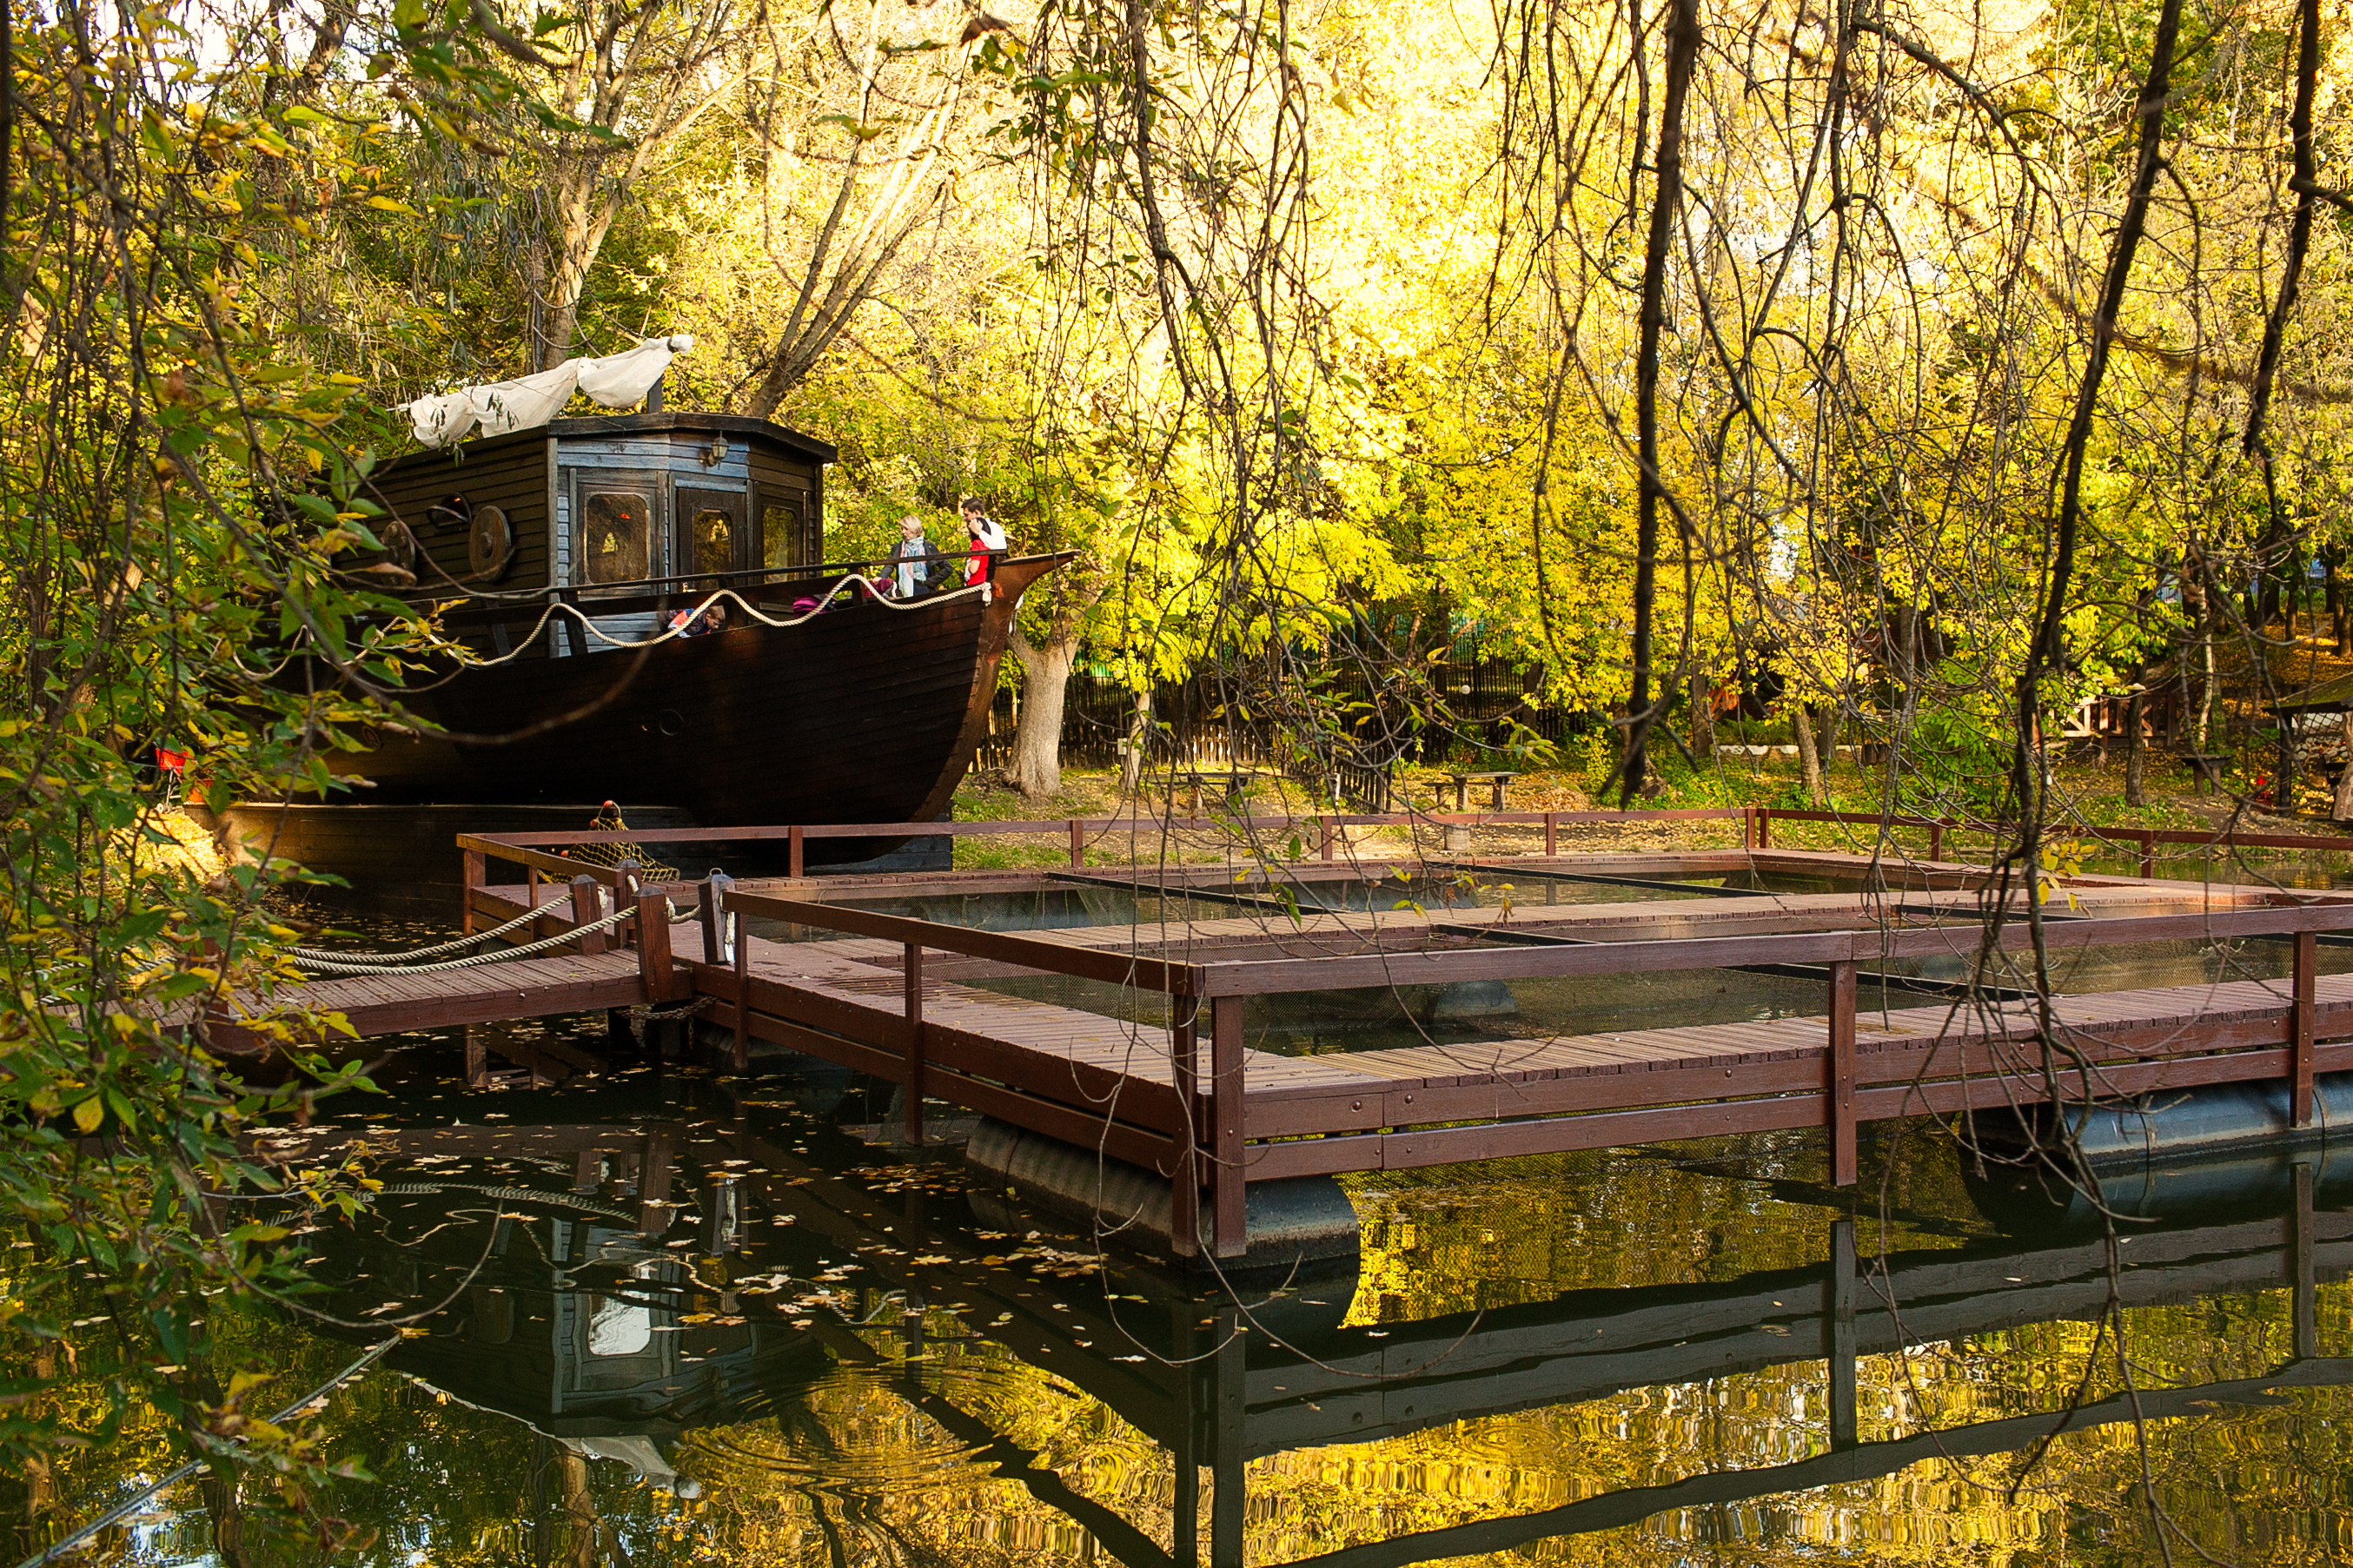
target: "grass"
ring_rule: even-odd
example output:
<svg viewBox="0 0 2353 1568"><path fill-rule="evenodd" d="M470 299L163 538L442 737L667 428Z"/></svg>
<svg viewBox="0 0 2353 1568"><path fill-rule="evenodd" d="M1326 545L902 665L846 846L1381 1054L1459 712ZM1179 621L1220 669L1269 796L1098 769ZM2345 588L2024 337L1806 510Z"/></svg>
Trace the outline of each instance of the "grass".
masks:
<svg viewBox="0 0 2353 1568"><path fill-rule="evenodd" d="M2235 804L2228 795L2197 795L2191 773L2166 753L2147 755L2145 805L2126 805L2122 758L2068 761L2054 774L2064 821L2105 827L2209 829L2222 826ZM968 822L1163 816L1171 806L1165 791L1124 797L1114 769L1066 769L1060 790L1042 799L1023 796L999 773L976 772L955 795L954 816ZM1801 808L1808 805L1795 758L1719 758L1695 772L1680 753L1669 753L1653 795L1636 797L1635 808L1660 810L1750 805ZM1254 842L1241 834L1216 830L1201 833L1122 835L1097 840L1088 857L1095 864L1155 863L1277 862L1317 855L1312 829L1301 841ZM1738 845L1742 826L1729 821L1562 825L1560 843L1567 851L1694 849ZM958 869L1015 869L1067 866L1068 844L1058 835L958 837L954 860ZM1513 811L1581 811L1615 805L1589 794L1600 780L1574 770L1532 770L1510 782L1506 806ZM1831 809L1875 816L1888 807L1884 770L1847 759L1832 763L1825 778ZM1868 825L1776 822L1772 841L1784 847L1871 852L1876 835ZM1351 858L1379 861L1439 847L1434 829L1350 829L1345 837ZM1262 815L1314 815L1320 806L1296 781L1270 779L1253 785L1240 807ZM1401 801L1419 813L1451 809L1451 790L1442 768L1414 767L1400 773ZM1541 828L1499 826L1474 830L1474 853L1533 853L1541 847ZM1913 779L1898 815L1978 816L1964 796L1926 795ZM2246 813L2236 825L2243 831L2327 833L2319 823ZM1894 838L1905 851L1926 855L1926 829L1897 829ZM1947 855L1986 841L1958 832L1948 838ZM1191 792L1178 790L1175 811L1189 812ZM1205 795L1204 815L1218 814L1220 803Z"/></svg>

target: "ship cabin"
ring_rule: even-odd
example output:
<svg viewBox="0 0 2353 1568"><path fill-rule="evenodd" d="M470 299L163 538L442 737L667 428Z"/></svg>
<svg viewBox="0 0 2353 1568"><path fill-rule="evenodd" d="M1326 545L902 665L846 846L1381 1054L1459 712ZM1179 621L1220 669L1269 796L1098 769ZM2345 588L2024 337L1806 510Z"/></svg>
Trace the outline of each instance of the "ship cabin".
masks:
<svg viewBox="0 0 2353 1568"><path fill-rule="evenodd" d="M382 527L387 558L415 574L417 599L470 599L444 618L451 632L487 656L570 657L613 648L567 616L554 616L539 637L530 637L550 602L576 605L607 637L632 641L656 635L675 606L696 603L723 585L760 600L821 575L824 469L839 456L833 446L765 420L706 413L653 412L566 419L403 457L372 475L368 494L399 524Z"/></svg>

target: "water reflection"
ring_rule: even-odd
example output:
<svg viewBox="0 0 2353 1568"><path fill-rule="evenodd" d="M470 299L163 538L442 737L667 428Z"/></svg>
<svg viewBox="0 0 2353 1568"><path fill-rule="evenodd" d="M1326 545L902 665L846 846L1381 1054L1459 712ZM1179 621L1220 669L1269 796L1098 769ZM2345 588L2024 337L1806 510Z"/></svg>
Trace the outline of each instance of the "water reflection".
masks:
<svg viewBox="0 0 2353 1568"><path fill-rule="evenodd" d="M967 1182L952 1151L872 1146L840 1130L881 1116L861 1085L794 1098L787 1075L752 1082L640 1069L554 1089L471 1095L427 1070L368 1112L322 1128L309 1155L364 1141L385 1194L365 1223L311 1236L328 1325L309 1327L328 1365L403 1321L409 1335L327 1420L382 1479L337 1500L417 1561L548 1564L1050 1563L1398 1564L1436 1561L1799 1562L1832 1548L1905 1560L1953 1551L2042 1553L2084 1532L2135 1531L2133 1402L2147 1416L2159 1491L2202 1526L2271 1531L2286 1560L2333 1542L2348 1469L2320 1436L2344 1409L2352 1300L2353 1223L2334 1184L2290 1183L2257 1211L2137 1227L2113 1275L2105 1238L2006 1205L1989 1221L1949 1140L1925 1128L1879 1130L1860 1213L1825 1185L1820 1140L1799 1135L1363 1177L1353 1184L1366 1245L1356 1272L1230 1294L1128 1260ZM193 1491L155 1521L136 1561L194 1562L206 1550ZM2274 1490L2219 1499L2204 1479L2221 1460L2270 1471ZM2028 1488L2007 1491L2021 1452L2051 1447Z"/></svg>

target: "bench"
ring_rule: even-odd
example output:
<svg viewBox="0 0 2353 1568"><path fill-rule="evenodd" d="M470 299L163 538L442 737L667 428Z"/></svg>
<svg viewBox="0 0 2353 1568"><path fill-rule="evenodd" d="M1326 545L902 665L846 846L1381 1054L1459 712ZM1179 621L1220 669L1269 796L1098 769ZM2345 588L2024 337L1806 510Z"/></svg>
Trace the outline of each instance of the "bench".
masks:
<svg viewBox="0 0 2353 1568"><path fill-rule="evenodd" d="M1200 817L1204 793L1213 786L1219 789L1220 801L1229 802L1264 774L1259 770L1247 767L1233 767L1222 769L1182 770L1171 774L1170 796L1172 803L1179 791L1190 790L1189 816Z"/></svg>
<svg viewBox="0 0 2353 1568"><path fill-rule="evenodd" d="M2196 777L2197 792L2202 795L2221 787L2221 769L2234 759L2229 753L2179 752L2179 760L2192 770Z"/></svg>
<svg viewBox="0 0 2353 1568"><path fill-rule="evenodd" d="M1449 773L1445 774L1454 792L1455 809L1458 813L1467 811L1467 794L1470 785L1475 783L1492 785L1492 809L1500 811L1505 808L1505 787L1510 781L1517 776L1514 772L1488 772L1484 773ZM1441 795L1445 786L1439 786Z"/></svg>

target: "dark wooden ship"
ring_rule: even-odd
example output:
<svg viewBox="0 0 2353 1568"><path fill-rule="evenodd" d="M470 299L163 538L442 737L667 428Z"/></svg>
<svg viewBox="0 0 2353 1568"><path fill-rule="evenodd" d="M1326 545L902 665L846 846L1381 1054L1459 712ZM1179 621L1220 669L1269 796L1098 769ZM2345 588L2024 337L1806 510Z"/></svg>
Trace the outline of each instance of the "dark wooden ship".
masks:
<svg viewBox="0 0 2353 1568"><path fill-rule="evenodd" d="M338 766L370 782L359 799L373 803L518 805L617 800L681 806L705 826L921 821L940 817L982 738L1015 608L1024 589L1066 557L1015 557L994 562L991 592L959 587L902 602L879 600L856 581L881 563L823 563L819 518L831 446L765 421L709 414L657 412L568 420L402 458L373 478L390 560L416 576L413 597L452 603L442 624L482 660L414 681L402 704L447 735L386 736ZM738 595L723 631L656 641L679 611L704 605L723 588ZM961 556L933 559L932 576L961 583Z"/></svg>

